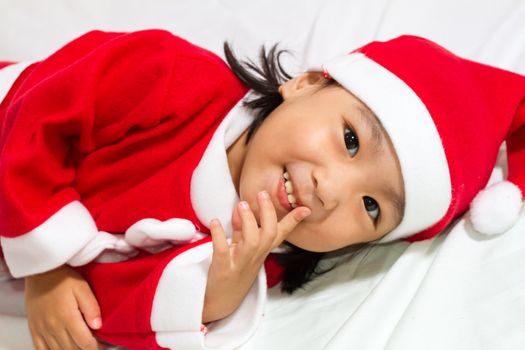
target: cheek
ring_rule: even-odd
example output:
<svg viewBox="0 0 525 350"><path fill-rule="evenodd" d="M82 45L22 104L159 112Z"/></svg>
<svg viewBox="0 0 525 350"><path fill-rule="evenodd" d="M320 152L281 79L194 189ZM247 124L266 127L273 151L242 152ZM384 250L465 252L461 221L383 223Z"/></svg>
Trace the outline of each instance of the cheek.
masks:
<svg viewBox="0 0 525 350"><path fill-rule="evenodd" d="M265 186L260 183L260 179L255 178L251 172L247 171L247 172L243 173L239 185L239 199L248 202L252 210L256 210L257 203L256 196L257 192Z"/></svg>
<svg viewBox="0 0 525 350"><path fill-rule="evenodd" d="M282 175L282 164L266 157L264 158L257 158L247 159L242 171L239 184L239 198L249 203L250 207L254 212L257 218L259 217L259 211L257 199L257 195L259 192L264 190L268 192L277 211L277 215L279 220L285 215L279 211L275 192L278 186L279 180Z"/></svg>
<svg viewBox="0 0 525 350"><path fill-rule="evenodd" d="M304 225L300 225L288 236L287 241L305 250L316 252L326 252L331 251L353 244L349 238L349 233L346 232L342 232L341 228L335 229L331 229L327 228L327 225L310 224Z"/></svg>
<svg viewBox="0 0 525 350"><path fill-rule="evenodd" d="M355 244L371 241L376 237L371 237L367 228L363 227L358 220L346 213L333 213L329 217L322 221L301 223L287 238L289 242L303 249L318 252L326 252L335 250Z"/></svg>
<svg viewBox="0 0 525 350"><path fill-rule="evenodd" d="M295 152L299 149L303 149L308 146L310 142L317 139L319 134L329 122L323 113L322 118L318 118L309 110L302 107L300 108L286 108L271 114L262 124L259 129L255 134L253 139L258 146L270 146L273 153L291 153Z"/></svg>

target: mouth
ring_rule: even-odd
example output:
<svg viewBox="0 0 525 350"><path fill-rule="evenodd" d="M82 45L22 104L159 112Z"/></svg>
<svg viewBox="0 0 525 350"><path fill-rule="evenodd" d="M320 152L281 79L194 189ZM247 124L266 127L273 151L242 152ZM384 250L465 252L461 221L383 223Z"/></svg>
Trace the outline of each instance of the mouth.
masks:
<svg viewBox="0 0 525 350"><path fill-rule="evenodd" d="M294 196L294 186L291 178L289 174L285 168L284 170L282 176L279 182L277 194L278 199L280 204L286 211L290 211L300 205L297 198L297 191Z"/></svg>

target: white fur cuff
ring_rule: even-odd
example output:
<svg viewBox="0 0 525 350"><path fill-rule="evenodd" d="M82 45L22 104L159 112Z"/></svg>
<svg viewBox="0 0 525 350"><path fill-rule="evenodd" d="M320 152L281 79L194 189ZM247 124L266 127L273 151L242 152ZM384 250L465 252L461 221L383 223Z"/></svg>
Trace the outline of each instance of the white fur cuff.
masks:
<svg viewBox="0 0 525 350"><path fill-rule="evenodd" d="M265 268L262 268L254 284L241 304L229 317L208 324L207 332L203 331L202 322L202 314L208 271L213 251L211 242L206 242L180 254L167 264L160 278L152 305L151 320L151 329L156 332L157 343L164 348L173 349L199 349L230 350L238 347L249 339L255 331L262 317L267 293Z"/></svg>
<svg viewBox="0 0 525 350"><path fill-rule="evenodd" d="M89 211L77 200L64 206L46 221L31 231L15 238L1 237L1 242L6 262L12 275L18 278L51 270L66 263L69 259L83 248L97 233L96 225Z"/></svg>

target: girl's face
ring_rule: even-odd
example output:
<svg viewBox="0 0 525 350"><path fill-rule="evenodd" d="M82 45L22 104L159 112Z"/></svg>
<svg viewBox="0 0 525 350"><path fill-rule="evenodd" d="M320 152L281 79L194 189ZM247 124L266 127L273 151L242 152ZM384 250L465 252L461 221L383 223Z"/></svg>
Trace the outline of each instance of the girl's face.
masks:
<svg viewBox="0 0 525 350"><path fill-rule="evenodd" d="M288 236L287 241L303 249L321 252L333 250L357 243L379 239L398 225L403 215L404 201L404 192L402 176L396 154L386 132L365 105L343 88L338 86L321 87L323 79L321 73L306 73L281 85L280 91L285 101L270 114L255 133L244 151L244 159L240 167L240 177L237 186L240 198L248 202L258 218L258 210L256 196L259 191L266 190L275 206L278 218L283 218L292 208L287 196L285 181L290 181L296 204L310 208L312 213Z"/></svg>

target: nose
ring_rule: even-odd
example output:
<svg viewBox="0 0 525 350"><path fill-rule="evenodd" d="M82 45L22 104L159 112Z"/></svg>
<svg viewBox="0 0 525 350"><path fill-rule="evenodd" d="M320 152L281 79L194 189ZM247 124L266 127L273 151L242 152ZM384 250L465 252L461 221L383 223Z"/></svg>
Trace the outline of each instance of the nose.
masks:
<svg viewBox="0 0 525 350"><path fill-rule="evenodd" d="M328 211L333 210L338 204L337 188L338 186L337 178L335 170L324 167L322 168L320 167L315 169L312 173L313 180L315 188L315 194L321 203L323 208Z"/></svg>
<svg viewBox="0 0 525 350"><path fill-rule="evenodd" d="M312 175L315 188L315 194L321 203L324 209L328 211L333 210L345 200L357 195L361 196L366 186L366 174L355 166L343 165L336 166L332 165L331 166L319 167L313 170Z"/></svg>

